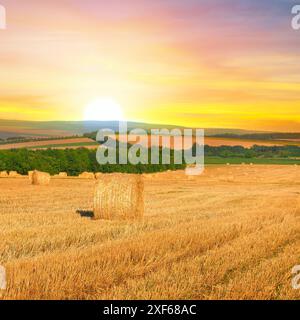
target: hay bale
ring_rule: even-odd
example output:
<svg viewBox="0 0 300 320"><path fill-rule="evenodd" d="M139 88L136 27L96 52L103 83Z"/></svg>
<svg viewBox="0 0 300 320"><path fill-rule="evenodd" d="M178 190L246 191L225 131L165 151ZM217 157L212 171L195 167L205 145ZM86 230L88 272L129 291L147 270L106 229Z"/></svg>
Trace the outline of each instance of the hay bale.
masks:
<svg viewBox="0 0 300 320"><path fill-rule="evenodd" d="M14 171L10 171L9 173L9 177L12 178L16 178L20 176L18 173L19 172Z"/></svg>
<svg viewBox="0 0 300 320"><path fill-rule="evenodd" d="M28 178L31 183L32 181L32 176L34 171L28 171Z"/></svg>
<svg viewBox="0 0 300 320"><path fill-rule="evenodd" d="M51 177L50 174L44 172L40 172L36 170L35 170L32 175L32 184L35 185L49 185Z"/></svg>
<svg viewBox="0 0 300 320"><path fill-rule="evenodd" d="M225 164L228 166L230 166L230 163Z"/></svg>
<svg viewBox="0 0 300 320"><path fill-rule="evenodd" d="M64 178L68 177L68 174L65 172L60 172L58 175L59 178Z"/></svg>
<svg viewBox="0 0 300 320"><path fill-rule="evenodd" d="M79 178L84 179L95 179L95 177L94 173L88 172L84 172L80 174L79 177Z"/></svg>
<svg viewBox="0 0 300 320"><path fill-rule="evenodd" d="M1 173L0 171L0 176L1 178L5 178L9 176L8 175L7 171L2 171Z"/></svg>
<svg viewBox="0 0 300 320"><path fill-rule="evenodd" d="M147 179L151 179L155 178L155 174L143 174L143 178Z"/></svg>
<svg viewBox="0 0 300 320"><path fill-rule="evenodd" d="M103 175L103 173L97 172L99 173L95 173L95 177L97 180L101 179L101 178Z"/></svg>
<svg viewBox="0 0 300 320"><path fill-rule="evenodd" d="M94 194L94 219L106 219L110 220L117 219L123 220L130 219L137 219L143 217L144 211L144 183L142 175L120 174L105 174L96 184Z"/></svg>
<svg viewBox="0 0 300 320"><path fill-rule="evenodd" d="M53 175L53 178L67 178L68 176L69 175L65 172L61 172L58 174Z"/></svg>

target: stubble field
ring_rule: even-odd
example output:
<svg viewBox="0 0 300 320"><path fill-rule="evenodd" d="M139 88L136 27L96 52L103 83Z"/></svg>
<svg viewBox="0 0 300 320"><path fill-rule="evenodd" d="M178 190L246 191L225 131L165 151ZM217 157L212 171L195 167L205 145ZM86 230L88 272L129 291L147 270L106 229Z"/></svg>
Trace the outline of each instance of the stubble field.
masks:
<svg viewBox="0 0 300 320"><path fill-rule="evenodd" d="M7 290L0 292L0 298L7 299L300 299L300 290L291 289L292 268L300 263L300 168L295 166L214 166L208 167L202 176L189 180L182 172L157 174L145 180L145 217L141 222L92 220L93 191L94 181L75 178L71 179L52 179L50 186L32 186L27 179L0 179L0 262L7 270Z"/></svg>
<svg viewBox="0 0 300 320"><path fill-rule="evenodd" d="M80 147L95 143L95 141L91 139L87 138L71 138L67 139L57 139L40 141L22 142L7 144L0 145L0 150L8 150L13 149L28 148L35 149L50 148L80 148ZM97 148L97 146L93 146L93 148Z"/></svg>

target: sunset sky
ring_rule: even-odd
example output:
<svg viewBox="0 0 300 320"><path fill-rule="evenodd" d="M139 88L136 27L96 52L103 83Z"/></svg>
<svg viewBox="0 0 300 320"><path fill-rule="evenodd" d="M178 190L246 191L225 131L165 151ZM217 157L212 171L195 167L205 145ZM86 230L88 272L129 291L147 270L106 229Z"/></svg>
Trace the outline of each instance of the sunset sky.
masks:
<svg viewBox="0 0 300 320"><path fill-rule="evenodd" d="M0 31L0 119L45 120L82 120L86 107L96 99L107 97L119 104L128 120L202 127L234 128L281 131L300 131L300 32L291 28L291 7L299 1L285 0L87 0L0 0L6 8L8 29Z"/></svg>

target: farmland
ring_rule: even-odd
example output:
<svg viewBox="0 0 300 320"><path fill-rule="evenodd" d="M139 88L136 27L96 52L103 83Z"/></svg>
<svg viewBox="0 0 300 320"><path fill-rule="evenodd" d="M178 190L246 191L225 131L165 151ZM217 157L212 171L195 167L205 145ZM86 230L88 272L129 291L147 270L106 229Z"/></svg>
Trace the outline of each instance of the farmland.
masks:
<svg viewBox="0 0 300 320"><path fill-rule="evenodd" d="M0 145L0 150L18 149L21 148L35 149L46 148L60 148L75 147L77 148L87 146L95 145L95 149L99 145L94 141L91 139L82 137L82 138L57 139L40 141L22 142L18 143L6 144Z"/></svg>
<svg viewBox="0 0 300 320"><path fill-rule="evenodd" d="M251 139L253 140L238 138L228 138L212 137L206 136L204 139L205 146L206 145L214 147L227 146L241 146L248 149L256 145L263 146L286 146L291 145L296 146L300 146L300 140L265 140ZM145 147L152 146L150 145L163 147L162 142L164 140L160 139L156 144L154 139L151 143L151 136L145 136L138 137L138 142ZM170 142L170 147L173 149L182 149L181 143L177 144L172 138ZM194 136L190 141L183 146L186 149L191 148L192 144L197 142ZM126 141L128 138L128 136L123 136L121 135L116 137L120 141Z"/></svg>
<svg viewBox="0 0 300 320"><path fill-rule="evenodd" d="M94 140L87 137L65 137L67 138L54 139L47 138L39 139L27 142L19 142L0 144L0 150L4 150L26 148L35 150L38 149L45 149L49 148L56 149L75 149L84 147L90 149L96 149L100 145ZM295 139L289 140L254 140L234 138L205 137L204 143L209 146L215 147L226 146L241 146L248 149L255 145L264 146L286 146L290 145L295 146L300 146L300 140ZM138 142L145 147L158 146L162 146L162 139L159 140L158 143L152 142L150 136L145 135L138 138ZM182 148L181 144L177 145L172 138L170 141L170 147L173 149L178 149ZM183 146L186 149L190 148L196 141L195 138ZM123 141L128 137L120 135L116 137L119 141ZM131 142L136 142L135 138L134 141L128 141Z"/></svg>
<svg viewBox="0 0 300 320"><path fill-rule="evenodd" d="M226 138L210 137L206 137L205 140L205 144L209 145L210 146L238 146L236 145L242 146L245 148L250 148L254 146L254 145L267 146L278 146L291 145L295 145L300 146L300 141L296 140L252 140L233 138Z"/></svg>
<svg viewBox="0 0 300 320"><path fill-rule="evenodd" d="M300 179L300 166L231 165L227 166L207 166L205 173L201 176L189 179L181 171L161 173L145 179L145 218L137 222L92 220L94 181L75 178L67 179L52 179L50 186L31 186L27 178L14 179L0 178L0 228L1 232L0 263L7 268L8 289L0 293L3 299L217 299L300 299L300 291L291 288L291 270L296 264L300 264L300 197L299 193Z"/></svg>

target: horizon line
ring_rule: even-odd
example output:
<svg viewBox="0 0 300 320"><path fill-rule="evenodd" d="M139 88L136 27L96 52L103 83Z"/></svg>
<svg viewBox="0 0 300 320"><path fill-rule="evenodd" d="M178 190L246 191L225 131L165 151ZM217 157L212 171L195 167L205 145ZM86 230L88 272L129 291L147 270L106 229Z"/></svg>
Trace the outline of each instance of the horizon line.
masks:
<svg viewBox="0 0 300 320"><path fill-rule="evenodd" d="M2 121L13 122L23 122L44 123L67 122L71 123L74 122L78 123L95 122L99 122L103 123L108 122L119 122L136 123L150 125L169 126L181 128L190 128L182 125L173 124L161 123L163 124L152 122L145 122L137 120L128 120L123 121L119 120L31 120L9 119L1 119L0 117L0 122ZM193 127L190 129L201 129L208 130L206 129L214 130L212 129L221 130L236 130L257 133L300 133L300 131L278 131L262 130L258 130L252 129L254 130L232 127L207 127L203 128L197 127ZM1 132L1 127L0 130Z"/></svg>

